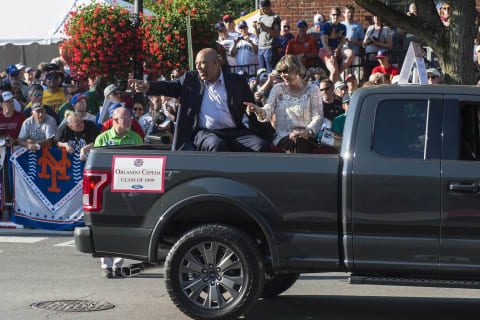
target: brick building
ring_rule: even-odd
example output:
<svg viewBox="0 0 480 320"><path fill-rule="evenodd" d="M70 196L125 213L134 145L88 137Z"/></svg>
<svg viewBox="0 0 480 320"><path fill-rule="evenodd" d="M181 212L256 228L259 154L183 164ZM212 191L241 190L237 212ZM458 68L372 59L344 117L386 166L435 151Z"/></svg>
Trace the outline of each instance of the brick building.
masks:
<svg viewBox="0 0 480 320"><path fill-rule="evenodd" d="M283 19L288 18L291 24L295 25L297 21L302 19L306 20L310 27L313 25L313 16L317 13L322 14L328 21L330 10L335 7L340 7L343 14L343 7L348 4L351 4L355 6L355 21L359 22L366 28L368 25L367 18L372 16L372 14L355 4L353 0L270 0L272 4L272 10ZM409 4L414 0L385 0L387 4L392 5L400 11L407 12ZM480 8L480 0L476 0L477 8ZM295 32L297 28L293 27L291 31Z"/></svg>

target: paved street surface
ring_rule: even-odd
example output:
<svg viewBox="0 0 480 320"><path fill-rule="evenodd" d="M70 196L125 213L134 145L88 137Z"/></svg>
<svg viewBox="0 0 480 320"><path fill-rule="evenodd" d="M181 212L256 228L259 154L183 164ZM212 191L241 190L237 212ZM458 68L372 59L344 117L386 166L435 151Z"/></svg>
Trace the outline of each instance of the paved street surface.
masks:
<svg viewBox="0 0 480 320"><path fill-rule="evenodd" d="M149 269L130 278L114 279L106 279L102 277L99 260L76 251L71 232L50 233L46 232L34 233L30 230L0 230L0 320L89 319L111 320L128 319L144 320L159 319L189 319L176 309L169 299L164 286L162 268ZM339 319L406 319L410 320L421 319L478 319L480 311L480 290L423 288L383 286L349 285L345 274L341 273L303 275L293 288L277 298L261 301L243 318L248 319L278 319L282 320ZM33 309L29 306L38 301L67 300L87 300L108 302L116 305L112 310L89 312L59 312Z"/></svg>

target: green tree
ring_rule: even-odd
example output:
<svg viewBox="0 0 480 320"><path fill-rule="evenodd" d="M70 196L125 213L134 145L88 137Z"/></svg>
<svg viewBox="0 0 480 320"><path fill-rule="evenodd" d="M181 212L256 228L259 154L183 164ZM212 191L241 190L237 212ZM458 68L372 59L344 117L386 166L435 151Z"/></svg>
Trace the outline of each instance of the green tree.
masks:
<svg viewBox="0 0 480 320"><path fill-rule="evenodd" d="M203 2L207 7L211 9L211 16L216 20L220 21L225 14L231 14L234 18L238 18L242 11L249 12L255 10L255 0L205 0L201 2ZM158 0L144 0L143 3L144 8L150 10L154 7ZM126 0L134 5L135 0Z"/></svg>
<svg viewBox="0 0 480 320"><path fill-rule="evenodd" d="M451 6L451 21L449 26L445 26L437 13L434 0L429 0L415 1L418 11L418 16L409 16L386 5L382 1L374 0L354 0L357 4L376 15L381 17L392 25L399 27L409 33L414 34L432 48L439 60L444 76L445 82L452 84L472 84L474 80L473 47L475 32L475 0L449 0L445 1Z"/></svg>

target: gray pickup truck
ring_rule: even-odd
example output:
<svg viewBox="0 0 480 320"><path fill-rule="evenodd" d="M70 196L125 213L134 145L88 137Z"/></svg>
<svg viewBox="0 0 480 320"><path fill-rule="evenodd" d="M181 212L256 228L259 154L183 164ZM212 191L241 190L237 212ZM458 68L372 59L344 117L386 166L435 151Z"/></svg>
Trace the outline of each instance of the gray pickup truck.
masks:
<svg viewBox="0 0 480 320"><path fill-rule="evenodd" d="M86 164L84 176L84 205L86 226L75 230L77 250L97 256L120 256L155 264L165 262L164 272L167 290L172 300L182 312L196 319L224 319L241 315L260 297L272 297L290 288L301 273L342 271L350 273L350 283L480 288L480 162L480 88L459 86L383 86L361 89L353 95L346 120L340 154L225 153L173 152L150 145L93 149ZM159 187L147 190L145 174L151 171L160 176ZM145 171L137 169L156 160L158 165ZM133 179L124 178L132 173Z"/></svg>

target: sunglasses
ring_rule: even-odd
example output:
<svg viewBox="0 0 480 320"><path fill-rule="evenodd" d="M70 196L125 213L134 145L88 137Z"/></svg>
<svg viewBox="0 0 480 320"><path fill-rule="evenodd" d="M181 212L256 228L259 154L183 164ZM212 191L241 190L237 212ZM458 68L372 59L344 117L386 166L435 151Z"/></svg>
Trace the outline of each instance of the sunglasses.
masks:
<svg viewBox="0 0 480 320"><path fill-rule="evenodd" d="M49 76L48 75L47 80L55 80L59 79L59 76L55 75L53 76Z"/></svg>
<svg viewBox="0 0 480 320"><path fill-rule="evenodd" d="M43 93L34 93L33 96L35 97L39 97L43 96Z"/></svg>
<svg viewBox="0 0 480 320"><path fill-rule="evenodd" d="M137 107L138 108L133 108L134 111L143 111L143 108Z"/></svg>
<svg viewBox="0 0 480 320"><path fill-rule="evenodd" d="M333 14L332 12L331 16L340 16L340 14L335 14L337 13Z"/></svg>
<svg viewBox="0 0 480 320"><path fill-rule="evenodd" d="M290 26L289 25L285 25L284 27L283 25L283 28L287 28L290 29Z"/></svg>
<svg viewBox="0 0 480 320"><path fill-rule="evenodd" d="M226 23L229 23L234 21L231 19L227 19L223 21Z"/></svg>
<svg viewBox="0 0 480 320"><path fill-rule="evenodd" d="M321 91L326 91L332 88L333 87L327 87L322 89L321 87L320 90Z"/></svg>
<svg viewBox="0 0 480 320"><path fill-rule="evenodd" d="M428 79L436 79L440 77L437 76L428 76Z"/></svg>

